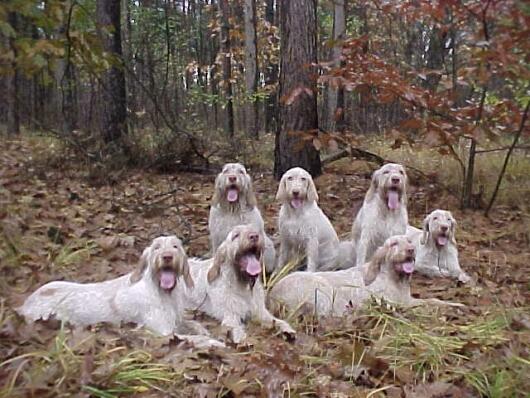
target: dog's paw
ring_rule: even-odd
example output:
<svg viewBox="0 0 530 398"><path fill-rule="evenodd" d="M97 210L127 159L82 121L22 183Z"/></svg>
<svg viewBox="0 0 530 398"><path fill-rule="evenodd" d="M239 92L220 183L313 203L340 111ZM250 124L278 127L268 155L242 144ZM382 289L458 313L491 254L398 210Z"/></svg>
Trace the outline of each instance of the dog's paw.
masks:
<svg viewBox="0 0 530 398"><path fill-rule="evenodd" d="M246 337L246 333L243 328L233 328L231 331L231 338L234 343L237 344L241 343Z"/></svg>
<svg viewBox="0 0 530 398"><path fill-rule="evenodd" d="M294 340L296 337L296 331L287 323L283 321L278 323L278 326L283 335L289 340Z"/></svg>

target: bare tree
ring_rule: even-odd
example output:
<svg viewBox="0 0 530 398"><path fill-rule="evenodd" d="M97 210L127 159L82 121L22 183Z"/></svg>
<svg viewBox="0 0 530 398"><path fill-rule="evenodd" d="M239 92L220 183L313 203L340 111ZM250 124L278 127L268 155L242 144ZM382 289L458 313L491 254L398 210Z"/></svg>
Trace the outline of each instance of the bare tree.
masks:
<svg viewBox="0 0 530 398"><path fill-rule="evenodd" d="M6 76L5 83L6 87L7 117L7 133L13 135L18 134L20 131L19 98L19 73L17 68L15 59L16 57L16 49L13 43L13 39L6 36L6 48L12 52L13 61ZM17 29L17 16L15 12L10 12L8 15L8 21L14 29Z"/></svg>
<svg viewBox="0 0 530 398"><path fill-rule="evenodd" d="M332 60L334 67L339 67L341 63L340 61L342 50L342 44L346 31L346 14L345 12L346 0L334 0L333 29L333 37ZM340 131L344 130L344 91L342 87L335 87L332 83L328 88L327 104L328 108L327 114L329 118L328 126L332 130L336 130Z"/></svg>
<svg viewBox="0 0 530 398"><path fill-rule="evenodd" d="M245 113L246 121L246 134L255 139L259 138L258 123L258 104L255 95L257 91L258 83L258 67L257 50L256 27L256 5L255 0L245 0L244 7L245 43L245 81L247 93L247 101Z"/></svg>
<svg viewBox="0 0 530 398"><path fill-rule="evenodd" d="M101 114L100 126L101 132L104 142L108 143L119 140L123 135L127 134L127 129L126 118L127 114L126 105L126 92L124 71L122 67L122 57L120 13L120 0L97 0L96 7L96 18L98 34L103 45L104 50L113 56L112 65L102 76L101 104L100 116Z"/></svg>
<svg viewBox="0 0 530 398"><path fill-rule="evenodd" d="M303 167L314 176L320 175L322 171L319 153L312 144L311 140L303 140L300 133L305 134L315 133L318 129L316 74L314 67L317 61L317 35L316 20L317 0L291 0L280 2L280 20L281 38L280 61L280 130L276 135L274 176L279 179L285 171L296 166Z"/></svg>
<svg viewBox="0 0 530 398"><path fill-rule="evenodd" d="M229 21L229 15L230 13L228 0L219 0L219 9L221 18L220 41L220 50L219 54L221 58L224 91L225 93L225 98L227 102L226 107L226 112L224 120L224 128L225 132L229 137L233 137L234 133L234 122L233 99L233 93L231 79L231 57L230 38L229 34L230 30Z"/></svg>

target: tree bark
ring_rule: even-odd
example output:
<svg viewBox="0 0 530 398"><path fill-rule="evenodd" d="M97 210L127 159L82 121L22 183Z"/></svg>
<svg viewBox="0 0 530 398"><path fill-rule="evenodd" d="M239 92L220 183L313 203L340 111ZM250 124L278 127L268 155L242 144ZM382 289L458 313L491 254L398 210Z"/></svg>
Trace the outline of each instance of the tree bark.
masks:
<svg viewBox="0 0 530 398"><path fill-rule="evenodd" d="M333 35L332 61L334 67L340 67L341 63L340 59L342 52L343 41L346 30L346 19L345 6L346 0L334 0ZM328 122L328 127L330 131L344 131L344 91L342 87L335 87L332 85L328 85L328 110L327 114L329 119Z"/></svg>
<svg viewBox="0 0 530 398"><path fill-rule="evenodd" d="M126 92L124 71L121 65L122 61L120 5L120 0L97 0L96 5L96 19L98 34L103 45L103 49L113 56L112 65L108 70L103 73L102 80L103 86L101 92L100 129L102 137L105 143L109 143L118 140L127 134L127 129L126 118L127 114L126 105Z"/></svg>
<svg viewBox="0 0 530 398"><path fill-rule="evenodd" d="M254 139L259 139L258 121L259 119L258 110L258 103L255 96L258 86L258 68L257 49L256 26L256 5L255 0L245 0L244 7L245 43L245 81L247 93L246 110L245 108L246 118L246 132L248 136Z"/></svg>
<svg viewBox="0 0 530 398"><path fill-rule="evenodd" d="M303 167L313 176L319 176L322 171L319 153L313 145L311 140L303 140L297 132L308 134L318 131L316 71L314 66L317 62L317 35L316 20L317 0L291 0L280 2L281 53L280 58L280 131L276 134L274 175L278 179L289 169L296 166Z"/></svg>
<svg viewBox="0 0 530 398"><path fill-rule="evenodd" d="M278 124L278 90L276 86L278 79L278 63L269 63L268 65L264 65L263 67L265 79L265 86L269 89L269 94L265 102L265 132L277 132ZM277 24L277 20L275 17L275 0L266 0L265 18L266 20L271 26Z"/></svg>
<svg viewBox="0 0 530 398"><path fill-rule="evenodd" d="M7 131L8 135L15 135L20 133L19 95L19 75L16 63L16 49L12 38L6 37L6 48L10 49L12 53L13 59L7 75L6 76L7 122ZM17 30L17 14L11 11L8 15L8 22L15 31Z"/></svg>
<svg viewBox="0 0 530 398"><path fill-rule="evenodd" d="M221 17L220 42L220 51L223 79L223 83L226 102L226 111L224 121L224 132L230 137L234 137L234 124L233 97L231 78L231 55L229 31L230 31L229 22L229 7L228 0L219 0L219 9Z"/></svg>

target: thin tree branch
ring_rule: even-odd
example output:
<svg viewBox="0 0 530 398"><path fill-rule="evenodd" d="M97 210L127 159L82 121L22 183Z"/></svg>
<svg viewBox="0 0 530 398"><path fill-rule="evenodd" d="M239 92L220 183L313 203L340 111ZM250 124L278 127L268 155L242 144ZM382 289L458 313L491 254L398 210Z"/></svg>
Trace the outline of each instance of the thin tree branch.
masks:
<svg viewBox="0 0 530 398"><path fill-rule="evenodd" d="M530 105L530 101L528 101L525 108L518 131L517 131L513 141L506 155L503 166L499 175L497 181L494 191L485 212L485 216L488 217L490 211L496 198L503 178L511 155L524 129L525 124L527 119Z"/></svg>

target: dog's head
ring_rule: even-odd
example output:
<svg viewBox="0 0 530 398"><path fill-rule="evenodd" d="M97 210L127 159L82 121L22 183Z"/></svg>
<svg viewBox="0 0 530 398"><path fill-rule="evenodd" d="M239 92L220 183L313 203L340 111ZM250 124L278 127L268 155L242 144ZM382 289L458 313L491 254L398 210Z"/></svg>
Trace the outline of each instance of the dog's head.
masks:
<svg viewBox="0 0 530 398"><path fill-rule="evenodd" d="M411 240L404 235L399 235L388 238L383 245L379 247L373 257L366 266L364 277L365 285L370 285L376 278L378 274L382 271L383 267L387 267L388 271L394 273L398 279L410 278L414 270L415 254L415 248Z"/></svg>
<svg viewBox="0 0 530 398"><path fill-rule="evenodd" d="M371 185L367 194L367 198L372 198L374 195L379 194L380 198L385 202L389 210L398 210L402 205L406 206L407 175L404 168L401 164L390 163L384 165L373 173Z"/></svg>
<svg viewBox="0 0 530 398"><path fill-rule="evenodd" d="M147 268L150 268L150 272L154 283L163 291L169 293L174 289L179 278L182 277L188 288L192 288L194 284L190 274L186 253L180 240L175 236L156 237L152 242L150 246L143 251L138 268L131 276L131 282L134 283L140 280L143 276Z"/></svg>
<svg viewBox="0 0 530 398"><path fill-rule="evenodd" d="M228 163L223 166L222 172L217 175L215 182L215 192L212 200L214 204L224 204L230 206L243 205L251 208L256 206L256 200L252 184L251 178L242 164L238 163Z"/></svg>
<svg viewBox="0 0 530 398"><path fill-rule="evenodd" d="M257 228L251 225L240 225L233 228L224 241L217 250L214 257L213 264L209 270L208 275L208 282L211 283L221 275L222 267L232 266L238 278L243 283L248 283L252 288L263 270L263 246L264 238Z"/></svg>
<svg viewBox="0 0 530 398"><path fill-rule="evenodd" d="M432 212L424 219L423 226L423 234L421 240L421 244L426 244L431 240L439 250L440 249L450 244L456 245L455 235L456 225L455 219L449 211L437 209Z"/></svg>
<svg viewBox="0 0 530 398"><path fill-rule="evenodd" d="M316 188L311 175L305 170L299 167L295 167L285 172L280 181L278 190L276 195L276 199L291 206L291 208L296 209L302 208L306 202L309 203L318 202L318 196Z"/></svg>

